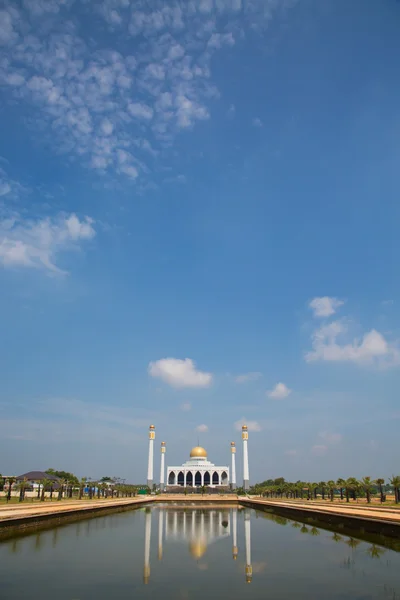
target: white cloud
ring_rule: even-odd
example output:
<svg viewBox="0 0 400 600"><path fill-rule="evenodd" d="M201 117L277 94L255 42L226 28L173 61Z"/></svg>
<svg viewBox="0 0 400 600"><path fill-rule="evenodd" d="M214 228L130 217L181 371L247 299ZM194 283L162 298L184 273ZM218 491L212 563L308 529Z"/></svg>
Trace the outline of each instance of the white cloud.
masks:
<svg viewBox="0 0 400 600"><path fill-rule="evenodd" d="M286 450L285 453L286 456L296 456L298 455L298 451L294 449L289 449L291 450Z"/></svg>
<svg viewBox="0 0 400 600"><path fill-rule="evenodd" d="M185 402L181 404L181 410L186 411L184 412L190 411L192 407L190 402Z"/></svg>
<svg viewBox="0 0 400 600"><path fill-rule="evenodd" d="M244 418L242 418L235 422L234 426L237 431L242 431L242 427L243 425L247 425L249 433L250 432L258 432L262 430L262 428L260 424L256 421L252 420L248 420Z"/></svg>
<svg viewBox="0 0 400 600"><path fill-rule="evenodd" d="M316 297L310 301L309 306L314 312L314 317L328 317L332 315L336 312L338 308L344 304L344 302L334 297L324 296L326 297Z"/></svg>
<svg viewBox="0 0 400 600"><path fill-rule="evenodd" d="M152 377L159 378L173 387L180 388L188 387L201 388L210 386L213 378L211 373L204 372L197 370L194 361L188 358L184 359L168 358L149 363L148 372Z"/></svg>
<svg viewBox="0 0 400 600"><path fill-rule="evenodd" d="M62 273L55 263L56 256L59 252L77 248L80 241L89 240L95 236L95 231L92 225L94 221L88 217L81 221L74 213L68 216L60 215L54 219L47 218L40 220L3 219L0 223L0 262L6 267L20 267L43 268L53 272Z"/></svg>
<svg viewBox="0 0 400 600"><path fill-rule="evenodd" d="M157 79L161 81L165 79L165 68L161 65L156 63L152 63L148 65L147 66L145 70L145 75L152 78Z"/></svg>
<svg viewBox="0 0 400 600"><path fill-rule="evenodd" d="M348 343L338 343L338 338L345 337L348 331L347 325L342 321L334 321L325 325L315 331L312 336L312 350L306 353L305 358L306 362L319 361L344 362L351 362L382 367L394 366L400 364L400 353L396 345L388 342L381 333L373 329L363 335L362 339L355 339Z"/></svg>
<svg viewBox="0 0 400 600"><path fill-rule="evenodd" d="M236 109L234 104L231 104L227 112L227 117L229 118L233 118L236 112Z"/></svg>
<svg viewBox="0 0 400 600"><path fill-rule="evenodd" d="M323 431L318 434L320 438L327 442L327 443L331 443L333 444L338 443L342 441L342 434L325 431Z"/></svg>
<svg viewBox="0 0 400 600"><path fill-rule="evenodd" d="M325 445L314 445L311 449L311 453L316 456L324 456L326 453L328 449L329 448Z"/></svg>
<svg viewBox="0 0 400 600"><path fill-rule="evenodd" d="M292 390L287 387L284 383L280 382L275 385L273 389L267 392L268 397L276 399L282 399L286 398L290 394Z"/></svg>
<svg viewBox="0 0 400 600"><path fill-rule="evenodd" d="M213 8L213 0L200 0L199 4L198 5L198 9L201 13L205 13L207 14L212 12Z"/></svg>
<svg viewBox="0 0 400 600"><path fill-rule="evenodd" d="M20 183L12 179L0 165L0 199L5 196L7 196L7 200L11 199L15 199L20 196L22 192L27 192L27 189L23 187Z"/></svg>
<svg viewBox="0 0 400 600"><path fill-rule="evenodd" d="M0 180L0 197L5 195L9 193L11 191L11 187L9 183L5 181Z"/></svg>
<svg viewBox="0 0 400 600"><path fill-rule="evenodd" d="M149 120L153 118L153 112L152 108L145 104L136 102L137 103L130 103L127 108L130 114L135 117L142 119Z"/></svg>
<svg viewBox="0 0 400 600"><path fill-rule="evenodd" d="M260 118L254 118L252 121L252 125L259 128L263 127L263 123Z"/></svg>
<svg viewBox="0 0 400 600"><path fill-rule="evenodd" d="M120 166L119 171L125 174L130 178L135 180L138 176L138 171L136 167L132 165L126 164L122 164L124 165Z"/></svg>
<svg viewBox="0 0 400 600"><path fill-rule="evenodd" d="M223 45L227 45L231 46L235 44L235 41L233 36L231 32L223 34L219 33L213 33L210 38L208 42L208 46L212 48L221 48Z"/></svg>
<svg viewBox="0 0 400 600"><path fill-rule="evenodd" d="M108 136L112 134L114 128L112 122L108 119L107 118L103 120L101 124L101 128L104 135Z"/></svg>
<svg viewBox="0 0 400 600"><path fill-rule="evenodd" d="M17 34L14 29L12 16L13 12L4 10L0 10L0 46L9 44L17 39ZM14 16L16 11L14 10Z"/></svg>
<svg viewBox="0 0 400 600"><path fill-rule="evenodd" d="M201 433L208 432L209 429L207 425L203 424L201 424L197 426L196 429L197 432L203 432Z"/></svg>
<svg viewBox="0 0 400 600"><path fill-rule="evenodd" d="M382 307L388 307L393 305L394 303L395 302L391 299L387 300L383 300L381 303Z"/></svg>
<svg viewBox="0 0 400 600"><path fill-rule="evenodd" d="M209 118L212 102L221 96L212 78L212 60L214 55L235 43L235 36L258 29L264 33L280 3L275 0L242 2L238 0L160 1L141 3L137 6L128 0L105 0L78 3L73 0L24 0L23 9L17 10L12 0L4 0L0 16L0 85L7 101L17 102L21 111L28 110L30 127L41 132L37 138L85 167L134 180L155 171L149 163L155 156L145 152L144 144L135 145L139 138L152 145L160 161L179 134ZM136 163L121 169L118 160L118 150L132 151ZM105 49L104 28L100 18L107 27L107 47L120 50ZM135 57L128 53L133 44L135 48ZM223 31L217 30L223 23Z"/></svg>
<svg viewBox="0 0 400 600"><path fill-rule="evenodd" d="M260 372L250 372L243 374L239 375L234 378L235 382L240 384L245 383L252 381L254 381L262 377L262 373Z"/></svg>
<svg viewBox="0 0 400 600"><path fill-rule="evenodd" d="M176 110L177 117L177 123L178 127L183 128L187 128L193 125L196 120L204 120L209 118L209 113L207 109L196 102L190 99L184 95L179 95L176 99L177 112Z"/></svg>

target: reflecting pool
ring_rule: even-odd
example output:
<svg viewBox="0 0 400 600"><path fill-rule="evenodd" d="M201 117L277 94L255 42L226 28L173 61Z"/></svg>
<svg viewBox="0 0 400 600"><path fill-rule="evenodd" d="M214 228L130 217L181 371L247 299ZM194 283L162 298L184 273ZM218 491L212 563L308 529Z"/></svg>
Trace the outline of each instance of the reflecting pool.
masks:
<svg viewBox="0 0 400 600"><path fill-rule="evenodd" d="M168 600L179 599L248 598L295 599L367 599L374 598L400 600L400 554L389 547L394 542L381 537L372 543L340 531L328 531L322 528L242 507L198 506L158 505L86 520L0 542L0 599L19 600L29 598L67 600L93 600L161 597Z"/></svg>

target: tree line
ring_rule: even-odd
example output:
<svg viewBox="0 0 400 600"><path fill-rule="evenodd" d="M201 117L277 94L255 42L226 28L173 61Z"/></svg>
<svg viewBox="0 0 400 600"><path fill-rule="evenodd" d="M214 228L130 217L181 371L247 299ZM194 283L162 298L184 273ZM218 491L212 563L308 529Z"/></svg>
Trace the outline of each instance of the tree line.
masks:
<svg viewBox="0 0 400 600"><path fill-rule="evenodd" d="M37 481L37 500L45 501L47 491L51 500L54 498L60 500L64 498L69 499L82 499L84 496L90 499L133 497L137 495L139 489L146 489L150 492L146 486L127 484L122 480L118 478L112 478L107 476L95 481L90 478L84 477L80 479L72 473L64 471L59 471L52 469L46 469L45 474L57 477L57 481L50 478L45 478ZM32 483L25 478L17 481L16 477L7 477L7 488L6 501L11 500L13 490L19 491L18 497L20 502L24 501L26 496L26 492L32 489ZM0 474L0 489L4 488L5 479Z"/></svg>
<svg viewBox="0 0 400 600"><path fill-rule="evenodd" d="M346 479L339 478L335 481L306 482L304 481L288 482L284 478L270 479L260 483L255 484L249 491L250 494L259 495L267 497L316 500L319 495L323 500L328 499L333 502L336 497L347 502L351 499L355 500L360 497L366 498L367 502L371 502L372 497L379 495L381 503L386 501L386 492L393 489L395 502L396 504L400 502L400 476L393 475L386 484L384 478L373 479L369 476L364 477L359 480L353 477ZM238 488L238 494L244 491L240 488Z"/></svg>

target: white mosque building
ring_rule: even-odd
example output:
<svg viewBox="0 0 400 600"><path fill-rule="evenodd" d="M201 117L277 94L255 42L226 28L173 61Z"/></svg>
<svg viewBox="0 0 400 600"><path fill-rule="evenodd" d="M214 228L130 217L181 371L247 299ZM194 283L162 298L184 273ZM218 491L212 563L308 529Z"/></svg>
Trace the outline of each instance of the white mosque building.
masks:
<svg viewBox="0 0 400 600"><path fill-rule="evenodd" d="M165 484L165 465L166 443L161 441L161 455L159 488L163 491L168 491L177 486L193 488L198 487L225 488L229 486L232 490L236 489L236 465L235 461L236 451L236 444L232 440L230 444L231 452L231 479L229 466L218 466L208 460L207 450L200 446L196 446L191 450L189 460L179 466L168 466L166 485ZM149 444L147 484L151 489L154 484L154 455L155 425L149 425ZM248 427L243 424L242 429L243 453L243 487L245 491L249 489L248 433Z"/></svg>
<svg viewBox="0 0 400 600"><path fill-rule="evenodd" d="M227 487L230 481L229 476L229 466L217 466L208 460L207 456L207 452L203 447L197 446L191 449L189 460L179 466L167 466L167 488L170 486L196 487L206 486L209 487Z"/></svg>

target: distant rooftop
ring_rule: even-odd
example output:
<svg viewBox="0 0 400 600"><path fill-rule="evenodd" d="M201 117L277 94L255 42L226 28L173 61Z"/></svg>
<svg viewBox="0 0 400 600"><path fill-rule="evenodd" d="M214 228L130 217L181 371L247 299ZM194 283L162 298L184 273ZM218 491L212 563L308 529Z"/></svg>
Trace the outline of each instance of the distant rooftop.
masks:
<svg viewBox="0 0 400 600"><path fill-rule="evenodd" d="M28 480L39 481L45 479L51 480L57 482L59 481L59 478L53 475L40 471L32 471L23 474L17 477L17 480L22 480L26 478Z"/></svg>

